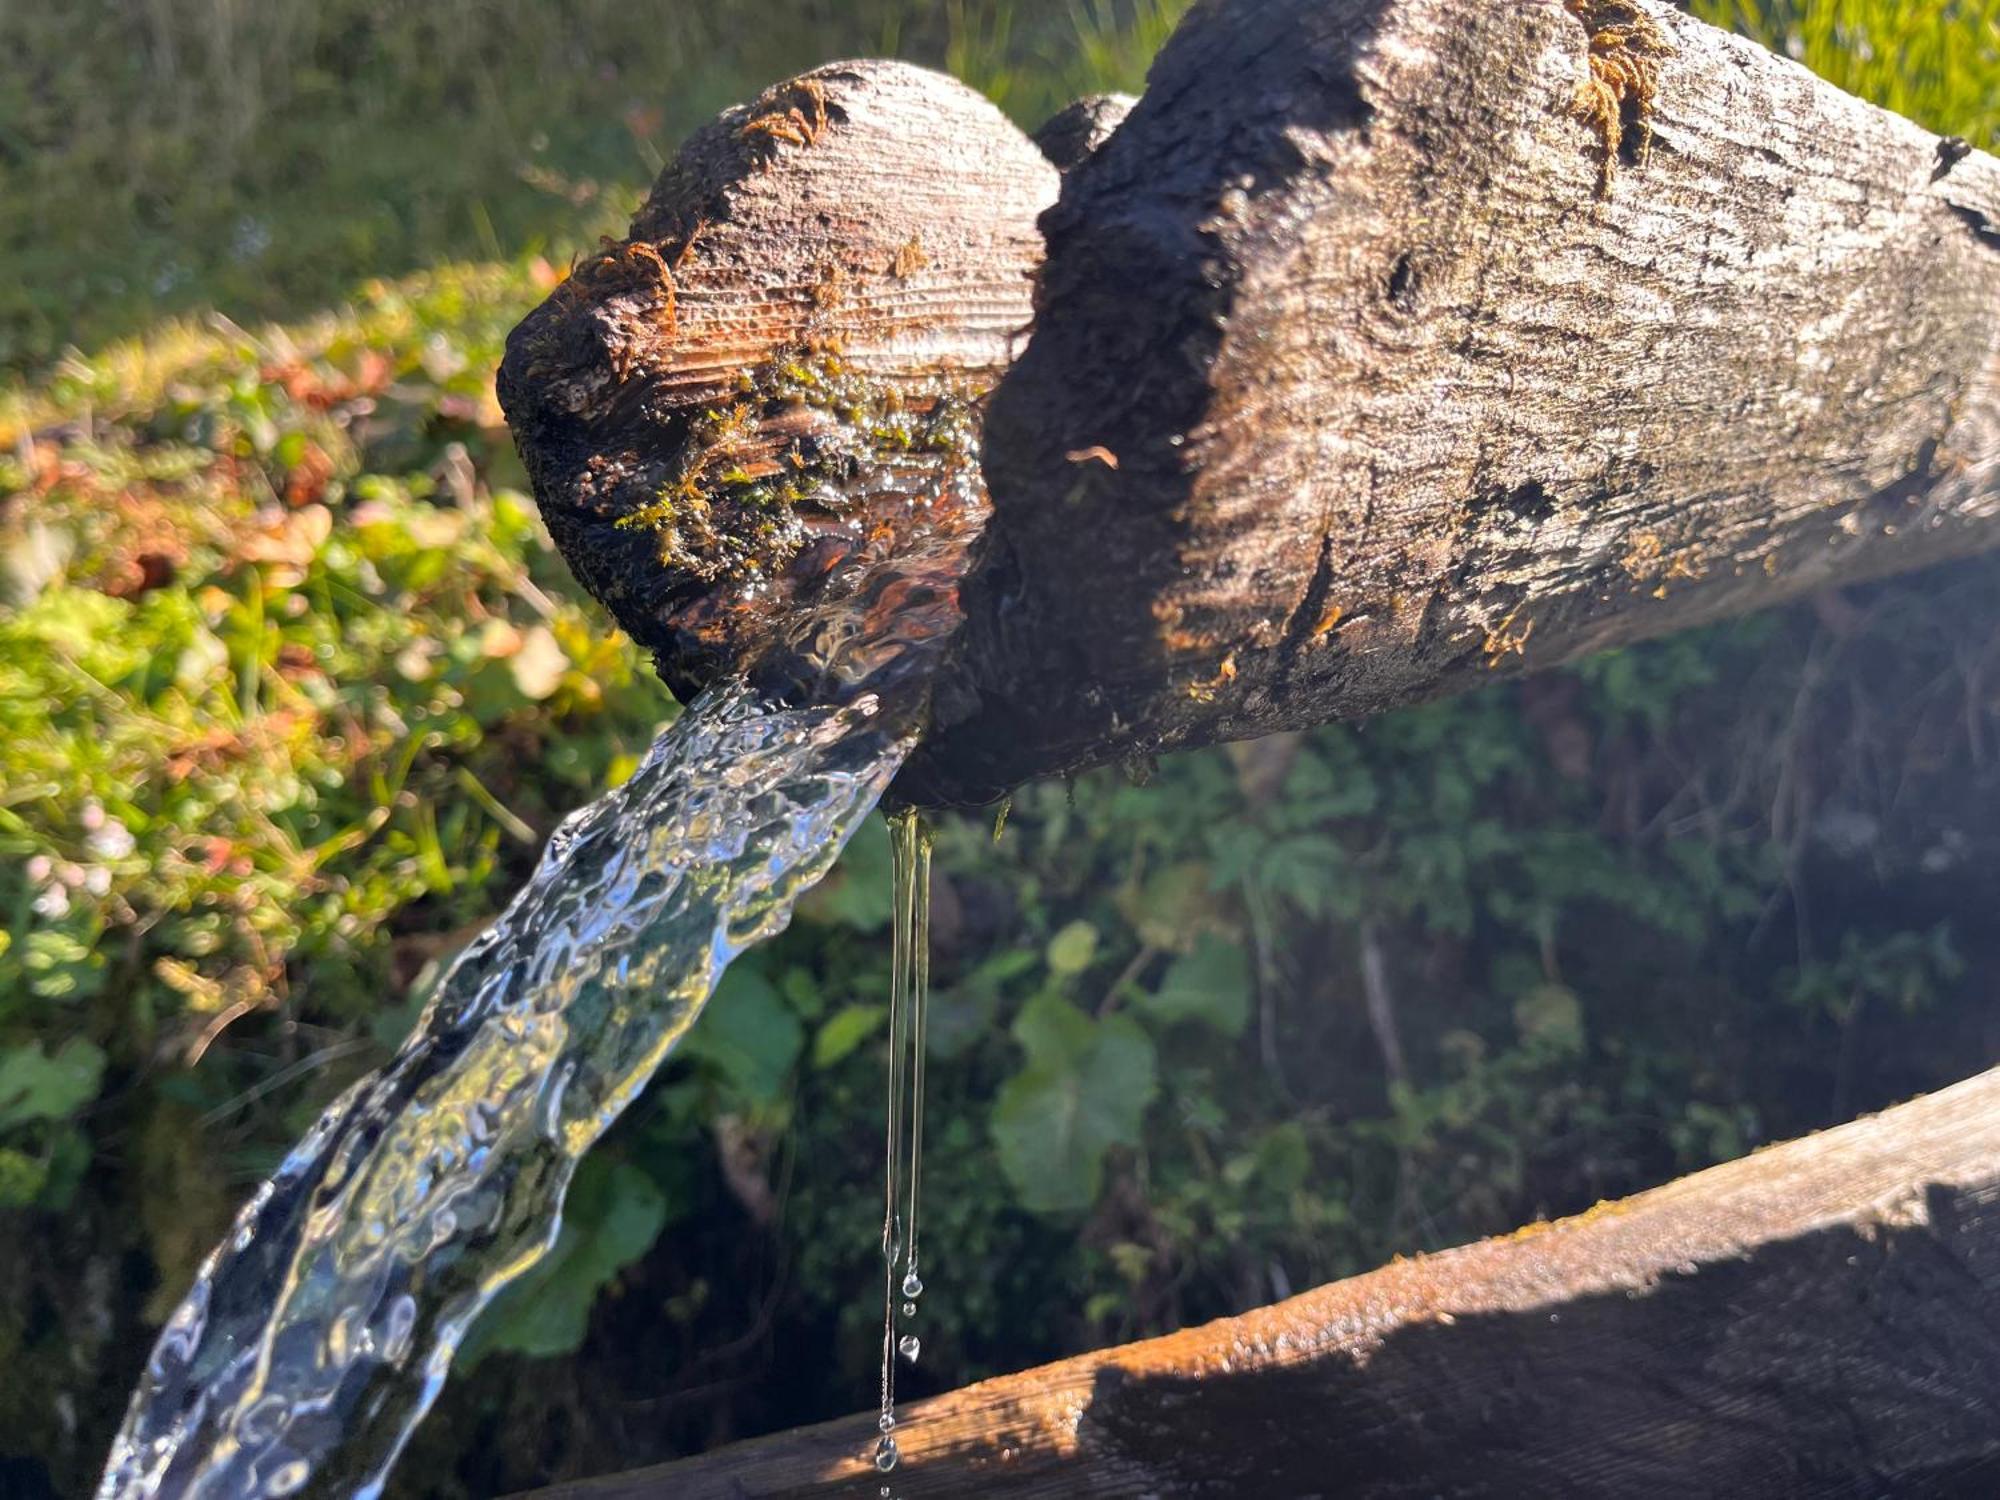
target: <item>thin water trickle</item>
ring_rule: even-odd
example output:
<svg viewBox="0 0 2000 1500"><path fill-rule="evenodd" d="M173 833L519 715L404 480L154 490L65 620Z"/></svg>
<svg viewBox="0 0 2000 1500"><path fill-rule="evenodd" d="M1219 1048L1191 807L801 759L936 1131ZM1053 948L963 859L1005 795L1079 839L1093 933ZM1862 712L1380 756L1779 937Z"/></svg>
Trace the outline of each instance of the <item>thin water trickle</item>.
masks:
<svg viewBox="0 0 2000 1500"><path fill-rule="evenodd" d="M909 1043L910 1049L909 1154L907 1174L907 1241L902 1296L913 1299L921 1295L923 1284L918 1273L920 1242L920 1199L924 1130L930 943L929 929L933 835L931 829L915 819L913 846L907 853L913 860L909 906L909 940L905 946L908 968Z"/></svg>
<svg viewBox="0 0 2000 1500"><path fill-rule="evenodd" d="M889 1065L885 1139L885 1186L882 1249L884 1261L884 1295L880 1382L880 1424L885 1432L894 1425L895 1296L896 1272L903 1246L900 1207L900 1184L908 1020L908 975L914 866L913 853L918 826L914 812L905 812L890 818L892 858L892 939L888 1026ZM895 1442L886 1436L876 1448L876 1464L885 1470L895 1463Z"/></svg>
<svg viewBox="0 0 2000 1500"><path fill-rule="evenodd" d="M932 833L912 811L892 816L892 942L889 1011L889 1066L885 1170L883 1331L879 1427L886 1433L895 1426L895 1362L898 1355L914 1363L922 1346L915 1334L898 1335L898 1294L902 1319L914 1318L923 1286L918 1269L929 970L929 924ZM876 1466L886 1471L897 1462L896 1444L886 1437L875 1453Z"/></svg>

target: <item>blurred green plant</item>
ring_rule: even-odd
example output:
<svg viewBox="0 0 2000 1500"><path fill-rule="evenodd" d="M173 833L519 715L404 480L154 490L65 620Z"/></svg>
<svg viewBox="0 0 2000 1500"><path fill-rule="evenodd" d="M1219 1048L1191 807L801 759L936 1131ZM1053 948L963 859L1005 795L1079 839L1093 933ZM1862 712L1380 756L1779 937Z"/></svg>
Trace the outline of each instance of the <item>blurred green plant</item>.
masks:
<svg viewBox="0 0 2000 1500"><path fill-rule="evenodd" d="M1712 23L1736 29L1799 62L1848 91L1941 132L1954 133L1987 150L2000 146L2000 0L1691 0L1691 12Z"/></svg>
<svg viewBox="0 0 2000 1500"><path fill-rule="evenodd" d="M1188 0L957 0L935 7L894 0L716 0L648 5L622 0L434 0L406 6L367 0L77 0L77 4L0 6L0 53L21 64L0 71L0 287L0 368L40 370L68 344L91 349L178 310L218 305L240 320L294 315L331 303L361 281L455 258L504 259L528 248L559 259L620 228L682 133L787 74L845 55L895 55L949 69L985 89L1030 128L1085 90L1132 87Z"/></svg>
<svg viewBox="0 0 2000 1500"><path fill-rule="evenodd" d="M70 1213L101 1255L144 1247L157 1316L218 1231L235 1188L269 1170L330 1089L386 1056L412 1015L400 998L414 979L477 931L563 811L628 772L672 704L630 647L577 604L526 497L490 389L501 336L554 277L539 261L511 267L450 269L364 291L349 314L263 335L176 330L155 347L63 362L33 401L18 402L0 480L0 1210ZM65 1331L0 1323L0 1353L14 1360ZM63 1269L48 1263L10 1278L30 1290ZM5 1408L48 1408L12 1381ZM35 1248L17 1240L0 1251L12 1263Z"/></svg>

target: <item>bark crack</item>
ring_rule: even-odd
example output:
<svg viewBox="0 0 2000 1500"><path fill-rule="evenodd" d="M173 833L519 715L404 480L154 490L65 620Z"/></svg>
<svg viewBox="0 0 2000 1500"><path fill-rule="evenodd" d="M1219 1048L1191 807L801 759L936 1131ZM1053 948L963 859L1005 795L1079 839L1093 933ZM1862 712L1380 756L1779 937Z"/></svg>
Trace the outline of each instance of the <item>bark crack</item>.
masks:
<svg viewBox="0 0 2000 1500"><path fill-rule="evenodd" d="M1964 223L1979 242L1990 249L2000 250L2000 225L1996 225L1991 215L1980 209L1947 199L1947 206Z"/></svg>
<svg viewBox="0 0 2000 1500"><path fill-rule="evenodd" d="M1307 641L1324 634L1338 621L1338 614L1329 612L1326 606L1333 582L1332 531L1326 528L1322 533L1317 562L1300 603L1292 613L1280 644L1276 677L1281 692L1293 675L1299 658Z"/></svg>

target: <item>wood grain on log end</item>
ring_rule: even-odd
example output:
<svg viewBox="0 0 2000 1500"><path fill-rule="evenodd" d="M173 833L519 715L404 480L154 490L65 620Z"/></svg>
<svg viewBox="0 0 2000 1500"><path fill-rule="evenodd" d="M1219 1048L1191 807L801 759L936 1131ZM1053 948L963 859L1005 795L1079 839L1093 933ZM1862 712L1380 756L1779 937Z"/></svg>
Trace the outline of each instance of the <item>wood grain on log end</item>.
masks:
<svg viewBox="0 0 2000 1500"><path fill-rule="evenodd" d="M1692 20L1661 0L1214 0L1194 9L1156 62L1146 95L1050 211L1034 341L991 402L986 460L996 519L968 594L967 715L905 775L942 800L977 800L1031 775L1371 713L1485 679L1993 545L2000 534L2000 165L1863 103L1754 44Z"/></svg>
<svg viewBox="0 0 2000 1500"><path fill-rule="evenodd" d="M1035 219L1056 193L1056 171L988 101L954 80L900 63L834 63L777 86L697 133L662 174L625 240L586 260L510 337L498 389L551 532L583 582L658 659L683 696L744 653L840 563L898 531L912 498L890 485L882 502L856 505L837 482L882 431L898 453L932 439L921 426L942 399L970 399L992 386L1026 335L1041 243Z"/></svg>
<svg viewBox="0 0 2000 1500"><path fill-rule="evenodd" d="M1869 1118L1762 1152L1573 1218L1385 1267L1236 1318L990 1380L911 1407L897 1430L904 1458L893 1479L897 1496L1079 1497L1340 1496L1345 1500L1414 1500L1435 1495L1589 1497L1726 1495L1743 1500L1873 1500L1883 1494L1982 1497L2000 1492L2000 1071ZM876 1496L881 1479L864 1458L874 1434L872 1414L766 1438L654 1470L561 1486L537 1500Z"/></svg>

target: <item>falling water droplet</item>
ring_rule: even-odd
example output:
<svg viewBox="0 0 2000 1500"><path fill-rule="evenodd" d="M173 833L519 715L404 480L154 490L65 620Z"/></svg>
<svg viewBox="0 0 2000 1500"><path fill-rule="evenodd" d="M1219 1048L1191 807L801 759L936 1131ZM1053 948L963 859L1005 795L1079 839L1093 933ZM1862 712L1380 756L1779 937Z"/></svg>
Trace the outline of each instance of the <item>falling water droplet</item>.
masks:
<svg viewBox="0 0 2000 1500"><path fill-rule="evenodd" d="M902 1304L901 1310L902 1316L909 1318L914 1317L918 1311L917 1306L914 1302L906 1302Z"/></svg>
<svg viewBox="0 0 2000 1500"><path fill-rule="evenodd" d="M877 1464L885 1470L895 1462L894 1440L886 1434L894 1423L895 1267L903 1246L899 1209L908 1014L907 1002L909 947L912 931L910 909L914 870L915 815L908 812L889 818L892 856L892 942L888 1015L889 1078L886 1112L885 1209L882 1242L885 1261L879 1424L885 1433L876 1452Z"/></svg>
<svg viewBox="0 0 2000 1500"><path fill-rule="evenodd" d="M917 1361L919 1356L921 1345L919 1337L913 1334L906 1334L899 1340L898 1347L900 1353L907 1359L913 1363Z"/></svg>
<svg viewBox="0 0 2000 1500"><path fill-rule="evenodd" d="M901 1288L903 1295L907 1298L913 1299L919 1297L923 1290L923 1284L917 1273L913 1270L904 1277Z"/></svg>

